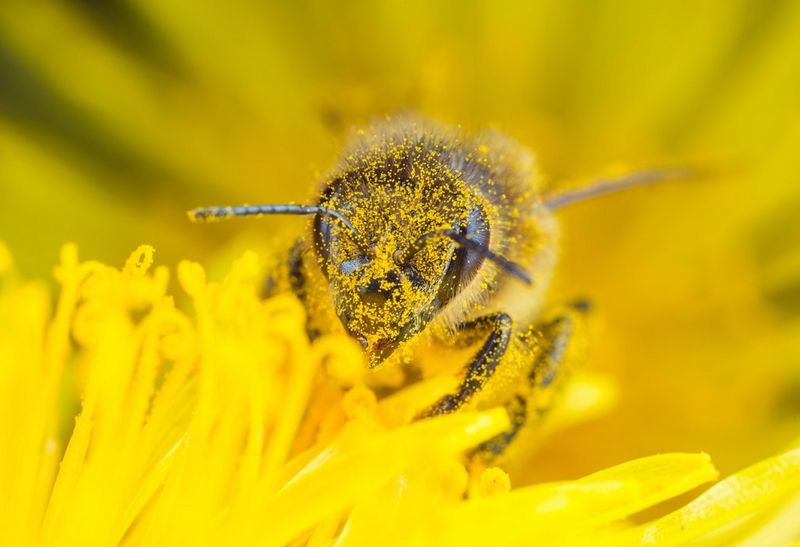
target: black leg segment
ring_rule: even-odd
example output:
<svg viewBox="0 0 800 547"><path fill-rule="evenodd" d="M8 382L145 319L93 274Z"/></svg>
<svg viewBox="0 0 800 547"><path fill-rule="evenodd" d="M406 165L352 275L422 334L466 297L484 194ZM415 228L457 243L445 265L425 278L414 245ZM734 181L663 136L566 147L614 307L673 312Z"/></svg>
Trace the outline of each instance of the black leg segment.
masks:
<svg viewBox="0 0 800 547"><path fill-rule="evenodd" d="M305 276L302 270L302 258L304 250L304 246L302 240L298 240L289 250L287 260L285 265L268 275L262 286L261 293L261 298L268 298L274 296L282 291L286 289L286 283L288 282L289 287L296 296L302 300L304 300L306 288L306 281Z"/></svg>
<svg viewBox="0 0 800 547"><path fill-rule="evenodd" d="M475 394L479 392L494 373L499 363L506 351L512 334L512 318L506 313L495 313L463 323L459 326L458 331L469 337L488 332L488 337L471 361L466 371L466 375L457 392L444 397L423 413L422 417L426 417L449 413L458 409L468 402Z"/></svg>
<svg viewBox="0 0 800 547"><path fill-rule="evenodd" d="M579 301L566 306L562 312L535 326L522 341L531 345L533 356L526 378L518 393L505 404L511 423L511 429L483 443L472 454L486 463L490 463L503 453L520 432L525 423L539 421L547 415L562 392L565 381L571 371L583 358L582 344L585 340L586 315L591 309L585 301Z"/></svg>
<svg viewBox="0 0 800 547"><path fill-rule="evenodd" d="M298 240L293 246L290 251L288 263L288 276L290 285L293 291L301 300L305 300L306 282L305 276L302 270L302 258L304 247L302 240Z"/></svg>
<svg viewBox="0 0 800 547"><path fill-rule="evenodd" d="M516 395L509 401L504 406L508 414L511 425L509 430L496 436L481 444L474 450L473 455L488 463L504 452L507 446L511 443L528 420L528 411L526 399L521 395Z"/></svg>

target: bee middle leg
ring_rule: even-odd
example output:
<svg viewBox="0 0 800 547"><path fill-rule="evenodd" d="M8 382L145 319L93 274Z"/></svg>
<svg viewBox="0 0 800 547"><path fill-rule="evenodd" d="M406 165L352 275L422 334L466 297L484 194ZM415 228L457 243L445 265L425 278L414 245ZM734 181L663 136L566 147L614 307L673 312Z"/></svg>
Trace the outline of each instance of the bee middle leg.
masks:
<svg viewBox="0 0 800 547"><path fill-rule="evenodd" d="M505 353L507 349L511 338L513 321L508 314L500 312L484 316L460 324L457 329L460 334L471 339L488 331L488 337L484 343L472 359L467 369L465 377L455 393L446 395L424 412L420 417L429 417L452 412L460 408L469 401L478 393L492 376Z"/></svg>
<svg viewBox="0 0 800 547"><path fill-rule="evenodd" d="M563 386L570 372L585 355L581 343L585 338L582 333L586 325L586 317L590 309L590 304L582 299L568 305L549 318L535 325L522 338L522 343L532 346L528 348L533 356L527 374L520 391L510 398L505 404L511 423L510 429L481 444L474 453L485 462L491 462L503 453L516 437L526 423L543 418L553 407L553 403L563 390Z"/></svg>

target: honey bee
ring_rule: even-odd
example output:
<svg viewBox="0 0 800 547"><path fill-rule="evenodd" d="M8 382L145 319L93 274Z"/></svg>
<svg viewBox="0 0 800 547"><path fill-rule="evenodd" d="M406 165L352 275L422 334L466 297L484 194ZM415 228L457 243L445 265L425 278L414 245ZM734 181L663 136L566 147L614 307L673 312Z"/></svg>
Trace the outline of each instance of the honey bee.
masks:
<svg viewBox="0 0 800 547"><path fill-rule="evenodd" d="M309 332L343 331L362 344L370 369L378 366L405 350L412 355L421 341L453 347L476 347L457 388L434 403L421 417L440 415L477 403L485 387L492 381L491 404L504 404L511 418L512 429L481 446L479 452L489 459L501 454L529 418L547 411L579 350L575 348L589 305L582 300L544 313L542 304L553 273L558 246L558 224L553 212L567 204L618 189L683 175L666 169L641 172L567 193L549 194L542 187L532 154L508 137L494 131L467 138L458 131L413 116L381 122L356 133L337 164L323 180L314 204L278 204L199 208L188 213L195 222L235 217L285 214L313 216L307 233L291 248L283 281L301 298L309 310Z"/></svg>

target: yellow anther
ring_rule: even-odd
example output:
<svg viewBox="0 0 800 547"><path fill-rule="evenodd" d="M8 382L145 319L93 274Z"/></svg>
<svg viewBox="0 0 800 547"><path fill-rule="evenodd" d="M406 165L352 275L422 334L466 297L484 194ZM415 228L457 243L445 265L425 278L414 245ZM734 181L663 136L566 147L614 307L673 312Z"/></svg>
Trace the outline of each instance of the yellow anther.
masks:
<svg viewBox="0 0 800 547"><path fill-rule="evenodd" d="M377 400L375 394L368 388L362 385L357 385L346 393L342 399L342 409L346 417L349 419L363 418L374 414L377 407Z"/></svg>
<svg viewBox="0 0 800 547"><path fill-rule="evenodd" d="M123 272L128 274L140 276L145 274L149 268L153 264L155 249L149 245L140 245L128 258L123 269Z"/></svg>
<svg viewBox="0 0 800 547"><path fill-rule="evenodd" d="M481 474L478 480L477 491L476 493L478 497L485 498L509 492L511 488L510 478L508 474L498 467L491 467L484 470Z"/></svg>
<svg viewBox="0 0 800 547"><path fill-rule="evenodd" d="M188 294L193 296L198 294L204 288L206 283L205 272L203 268L200 264L185 260L178 263L178 280L181 286Z"/></svg>

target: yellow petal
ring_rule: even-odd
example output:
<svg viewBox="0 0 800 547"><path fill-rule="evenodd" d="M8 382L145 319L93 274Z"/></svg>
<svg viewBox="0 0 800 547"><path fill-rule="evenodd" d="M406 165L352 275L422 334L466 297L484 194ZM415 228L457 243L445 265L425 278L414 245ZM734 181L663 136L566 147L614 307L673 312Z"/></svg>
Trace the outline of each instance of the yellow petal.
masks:
<svg viewBox="0 0 800 547"><path fill-rule="evenodd" d="M705 482L716 479L717 473L706 454L667 454L643 458L622 464L569 483L545 484L514 490L507 494L468 502L453 510L448 520L452 537L460 544L479 545L498 540L500 544L524 544L535 541L543 541L557 531L561 541L594 527L610 523L685 492Z"/></svg>
<svg viewBox="0 0 800 547"><path fill-rule="evenodd" d="M680 545L728 525L771 504L780 503L787 494L796 492L800 487L800 449L795 449L774 457L769 458L731 476L717 484L686 506L644 528L641 532L641 544Z"/></svg>

